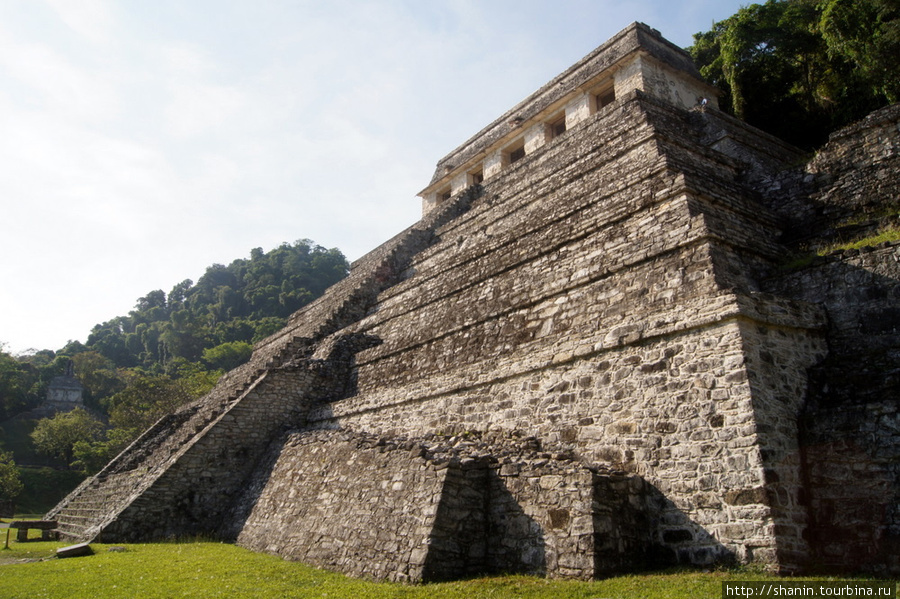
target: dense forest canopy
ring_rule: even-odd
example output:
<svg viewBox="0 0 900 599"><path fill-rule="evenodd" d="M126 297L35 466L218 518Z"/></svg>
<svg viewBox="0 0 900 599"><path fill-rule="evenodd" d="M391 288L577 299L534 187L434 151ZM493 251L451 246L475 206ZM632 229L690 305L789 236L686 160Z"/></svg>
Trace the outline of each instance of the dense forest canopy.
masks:
<svg viewBox="0 0 900 599"><path fill-rule="evenodd" d="M249 259L236 259L228 265L214 264L195 283L187 279L175 285L168 293L155 289L137 300L134 310L93 327L85 343L74 341L59 350L44 350L16 357L0 349L0 422L42 403L51 379L64 373L70 361L84 389L84 400L90 414L58 415L53 423L41 421L32 438L37 449L87 471L96 470L157 418L211 389L220 375L249 359L254 343L282 328L290 314L324 293L327 288L348 275L349 263L339 250L322 248L306 238L291 244L285 243L265 253L261 248L252 249ZM107 424L103 432L84 424L87 417ZM65 436L72 438L61 448L53 444L53 439Z"/></svg>
<svg viewBox="0 0 900 599"><path fill-rule="evenodd" d="M753 125L803 148L812 149L825 142L829 133L863 117L873 110L900 100L900 0L770 0L765 3L746 6L729 18L713 24L711 31L695 34L693 46L689 49L702 75L723 92L720 102L722 108Z"/></svg>
<svg viewBox="0 0 900 599"><path fill-rule="evenodd" d="M120 316L94 327L85 345L120 367L140 366L157 372L164 371L173 363L204 361L209 367L227 369L235 366L228 350L238 344L250 344L275 332L285 324L287 316L323 293L326 288L346 276L349 264L337 249L324 249L307 240L301 240L291 245L285 243L265 254L260 248L252 249L250 259L237 259L227 266L216 264L209 267L196 283L186 280L175 285L167 295L163 290L154 290L138 300L134 310L126 316Z"/></svg>

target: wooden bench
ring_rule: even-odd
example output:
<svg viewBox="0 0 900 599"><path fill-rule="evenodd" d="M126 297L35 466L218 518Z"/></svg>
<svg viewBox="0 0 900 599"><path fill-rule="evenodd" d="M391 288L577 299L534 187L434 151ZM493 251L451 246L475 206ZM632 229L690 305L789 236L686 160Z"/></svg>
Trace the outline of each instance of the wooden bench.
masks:
<svg viewBox="0 0 900 599"><path fill-rule="evenodd" d="M30 529L41 530L41 540L48 541L57 539L57 521L39 520L17 520L9 523L9 528L17 528L17 534L16 541L23 542L28 540L28 534Z"/></svg>

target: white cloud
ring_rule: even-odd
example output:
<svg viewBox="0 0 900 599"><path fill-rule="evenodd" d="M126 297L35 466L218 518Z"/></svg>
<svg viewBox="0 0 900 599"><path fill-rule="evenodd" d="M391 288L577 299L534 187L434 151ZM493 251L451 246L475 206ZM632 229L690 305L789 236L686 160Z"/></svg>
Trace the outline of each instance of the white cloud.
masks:
<svg viewBox="0 0 900 599"><path fill-rule="evenodd" d="M9 79L7 84L3 86L6 94L24 108L38 109L74 119L101 120L118 111L118 100L113 85L107 80L80 68L60 52L45 44L16 41L4 31L0 36L0 68Z"/></svg>
<svg viewBox="0 0 900 599"><path fill-rule="evenodd" d="M167 132L176 137L191 137L227 126L229 120L239 118L241 109L246 107L242 94L233 87L203 83L180 82L170 86L170 100L165 110Z"/></svg>
<svg viewBox="0 0 900 599"><path fill-rule="evenodd" d="M62 21L77 34L94 44L103 44L109 42L114 25L114 19L111 5L103 0L45 0L48 5L52 7Z"/></svg>

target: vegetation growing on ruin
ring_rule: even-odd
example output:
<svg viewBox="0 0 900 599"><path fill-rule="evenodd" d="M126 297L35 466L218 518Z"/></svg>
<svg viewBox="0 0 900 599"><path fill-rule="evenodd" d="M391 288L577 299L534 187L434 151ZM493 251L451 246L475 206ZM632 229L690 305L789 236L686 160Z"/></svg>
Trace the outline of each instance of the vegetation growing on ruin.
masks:
<svg viewBox="0 0 900 599"><path fill-rule="evenodd" d="M846 242L840 242L822 249L817 252L818 255L826 255L835 251L859 249L866 247L875 247L882 243L889 242L900 241L900 228L894 227L884 229L875 235L868 236L864 238Z"/></svg>
<svg viewBox="0 0 900 599"><path fill-rule="evenodd" d="M806 267L813 263L817 257L822 257L839 251L856 250L869 247L876 247L883 243L888 243L900 241L900 227L890 226L882 229L875 234L861 238L844 241L838 241L813 251L791 254L781 265L781 271L791 271Z"/></svg>

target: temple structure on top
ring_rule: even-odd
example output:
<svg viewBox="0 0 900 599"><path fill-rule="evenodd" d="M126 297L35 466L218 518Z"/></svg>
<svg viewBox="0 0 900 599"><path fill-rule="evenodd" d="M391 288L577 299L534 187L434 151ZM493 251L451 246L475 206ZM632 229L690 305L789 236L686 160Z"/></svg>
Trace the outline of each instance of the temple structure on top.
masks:
<svg viewBox="0 0 900 599"><path fill-rule="evenodd" d="M423 215L454 195L497 174L525 156L532 153L599 111L612 110L617 97L625 97L636 90L683 109L706 105L717 109L718 91L702 79L691 59L684 51L661 37L658 32L638 22L618 34L504 114L440 161L429 185L419 193L423 203Z"/></svg>

